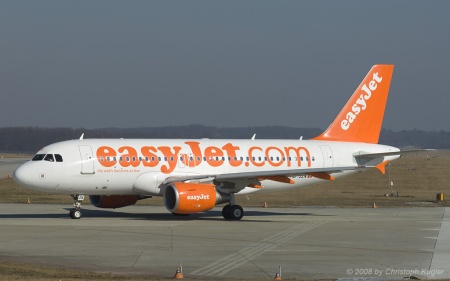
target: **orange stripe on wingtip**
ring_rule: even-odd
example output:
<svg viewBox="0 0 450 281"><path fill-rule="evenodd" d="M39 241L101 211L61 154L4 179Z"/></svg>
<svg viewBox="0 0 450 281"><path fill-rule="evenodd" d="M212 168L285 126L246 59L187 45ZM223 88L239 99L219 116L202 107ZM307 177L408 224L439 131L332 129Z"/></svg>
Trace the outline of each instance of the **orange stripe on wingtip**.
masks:
<svg viewBox="0 0 450 281"><path fill-rule="evenodd" d="M384 115L385 108L389 91L394 65L374 65L371 69L337 116L333 122L325 132L313 139L316 140L344 141L355 142L378 143Z"/></svg>

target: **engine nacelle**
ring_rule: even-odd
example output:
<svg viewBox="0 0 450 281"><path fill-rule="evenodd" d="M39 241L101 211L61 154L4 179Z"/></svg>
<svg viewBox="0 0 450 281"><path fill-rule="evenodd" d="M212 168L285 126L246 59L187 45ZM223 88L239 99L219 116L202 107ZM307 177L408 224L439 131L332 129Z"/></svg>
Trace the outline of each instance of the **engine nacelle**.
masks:
<svg viewBox="0 0 450 281"><path fill-rule="evenodd" d="M90 195L89 198L92 205L99 208L119 208L127 206L134 205L141 197L138 195Z"/></svg>
<svg viewBox="0 0 450 281"><path fill-rule="evenodd" d="M231 196L228 194L223 194L218 192L213 184L185 183L181 182L177 182L168 185L165 187L164 196L164 203L166 207L170 212L178 214L189 214L207 211L213 208L214 206L231 200Z"/></svg>

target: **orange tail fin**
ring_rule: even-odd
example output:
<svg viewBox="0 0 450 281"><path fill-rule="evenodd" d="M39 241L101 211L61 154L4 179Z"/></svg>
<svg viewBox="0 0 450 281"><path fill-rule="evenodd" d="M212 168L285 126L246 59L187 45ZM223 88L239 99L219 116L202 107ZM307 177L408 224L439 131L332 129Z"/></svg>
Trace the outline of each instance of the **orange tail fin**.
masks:
<svg viewBox="0 0 450 281"><path fill-rule="evenodd" d="M342 141L355 142L378 143L380 133L386 104L394 65L374 65L351 97L333 122L325 132L313 139L316 140Z"/></svg>

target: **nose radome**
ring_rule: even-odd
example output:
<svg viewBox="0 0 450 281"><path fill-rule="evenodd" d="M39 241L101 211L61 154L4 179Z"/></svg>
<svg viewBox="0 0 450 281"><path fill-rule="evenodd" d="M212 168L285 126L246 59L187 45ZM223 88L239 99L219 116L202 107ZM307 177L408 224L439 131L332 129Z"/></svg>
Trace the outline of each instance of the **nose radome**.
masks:
<svg viewBox="0 0 450 281"><path fill-rule="evenodd" d="M31 173L29 167L28 163L24 163L26 164L23 164L17 168L16 169L13 174L13 179L18 183L25 186L29 184L30 180Z"/></svg>

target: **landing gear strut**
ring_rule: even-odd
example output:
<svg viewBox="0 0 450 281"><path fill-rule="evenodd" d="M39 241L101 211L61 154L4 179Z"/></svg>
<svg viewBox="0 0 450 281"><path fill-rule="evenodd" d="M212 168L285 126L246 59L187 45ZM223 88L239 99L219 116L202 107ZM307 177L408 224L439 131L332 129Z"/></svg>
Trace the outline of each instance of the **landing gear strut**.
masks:
<svg viewBox="0 0 450 281"><path fill-rule="evenodd" d="M225 219L230 220L239 220L244 216L244 212L243 208L239 205L235 205L235 201L234 194L231 194L232 197L229 204L225 205L222 210L222 215Z"/></svg>
<svg viewBox="0 0 450 281"><path fill-rule="evenodd" d="M84 199L84 195L80 195L76 194L74 195L72 195L74 202L73 207L74 205L74 209L72 210L70 210L70 217L73 219L79 219L82 217L81 208L81 204Z"/></svg>

